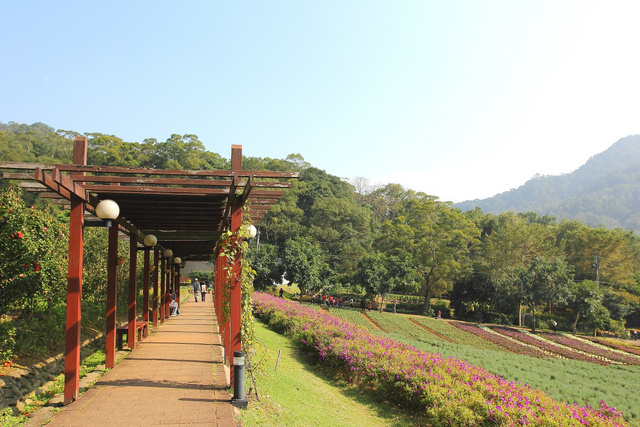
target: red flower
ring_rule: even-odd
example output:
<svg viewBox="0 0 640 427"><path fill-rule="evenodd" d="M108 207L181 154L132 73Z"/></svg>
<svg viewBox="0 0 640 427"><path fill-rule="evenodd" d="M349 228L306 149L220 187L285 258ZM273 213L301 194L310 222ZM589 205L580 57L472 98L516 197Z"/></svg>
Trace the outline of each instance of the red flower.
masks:
<svg viewBox="0 0 640 427"><path fill-rule="evenodd" d="M21 232L17 232L13 234L12 233L12 238L17 239L23 238L23 233Z"/></svg>
<svg viewBox="0 0 640 427"><path fill-rule="evenodd" d="M29 264L27 262L24 266L24 268L29 268Z"/></svg>
<svg viewBox="0 0 640 427"><path fill-rule="evenodd" d="M40 270L40 267L38 263L34 263L34 271L37 272Z"/></svg>

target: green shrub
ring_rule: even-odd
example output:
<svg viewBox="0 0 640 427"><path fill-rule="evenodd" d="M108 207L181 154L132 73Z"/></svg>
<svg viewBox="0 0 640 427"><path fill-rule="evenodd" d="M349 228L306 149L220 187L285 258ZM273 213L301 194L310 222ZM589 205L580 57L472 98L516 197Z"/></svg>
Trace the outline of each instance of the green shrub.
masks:
<svg viewBox="0 0 640 427"><path fill-rule="evenodd" d="M4 321L0 323L0 362L10 361L14 358L16 354L15 352L16 340L15 341L16 333L16 329L11 321Z"/></svg>

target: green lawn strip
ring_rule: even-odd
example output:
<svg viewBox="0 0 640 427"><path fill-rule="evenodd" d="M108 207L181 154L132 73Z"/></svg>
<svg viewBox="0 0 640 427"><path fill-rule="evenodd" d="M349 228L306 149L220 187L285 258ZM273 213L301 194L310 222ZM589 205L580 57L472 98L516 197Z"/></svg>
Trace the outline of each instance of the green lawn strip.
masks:
<svg viewBox="0 0 640 427"><path fill-rule="evenodd" d="M298 347L291 340L272 331L259 321L256 321L256 336L267 346L266 355L255 375L258 384L257 389L260 402L253 393L249 394L249 408L241 412L240 419L244 427L259 426L263 427L272 426L396 426L419 425L419 420L387 404L378 402L365 392L344 382L333 379L322 371L321 367L314 365ZM257 344L258 353L251 358L256 362L264 355L265 351L261 345ZM249 376L247 376L247 391L252 387ZM279 349L282 351L276 369Z"/></svg>
<svg viewBox="0 0 640 427"><path fill-rule="evenodd" d="M365 317L360 309L342 308L335 308L333 307L329 309L328 313L334 316L339 317L347 321L372 331L376 330L375 326Z"/></svg>
<svg viewBox="0 0 640 427"><path fill-rule="evenodd" d="M446 321L433 319L419 316L412 316L411 319L438 333L443 335L450 339L456 343L471 346L483 350L505 351L504 348L492 342L457 328Z"/></svg>
<svg viewBox="0 0 640 427"><path fill-rule="evenodd" d="M438 342L445 341L443 339L410 321L408 317L400 315L395 315L387 313L380 313L375 311L371 311L366 314L385 331L394 333L412 339L428 342Z"/></svg>

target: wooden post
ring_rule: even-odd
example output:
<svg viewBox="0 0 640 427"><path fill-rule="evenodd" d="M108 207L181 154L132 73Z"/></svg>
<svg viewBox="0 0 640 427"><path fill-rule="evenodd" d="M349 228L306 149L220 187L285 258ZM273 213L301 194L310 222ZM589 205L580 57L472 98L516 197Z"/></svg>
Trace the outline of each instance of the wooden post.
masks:
<svg viewBox="0 0 640 427"><path fill-rule="evenodd" d="M113 368L115 364L116 330L117 286L117 265L118 235L118 228L117 224L113 224L109 229L108 259L107 260L107 296L106 319L106 359L105 364L106 368Z"/></svg>
<svg viewBox="0 0 640 427"><path fill-rule="evenodd" d="M132 350L135 348L136 340L136 307L137 285L136 280L137 268L137 241L135 235L130 235L130 268L128 304L128 321L127 344L129 349Z"/></svg>
<svg viewBox="0 0 640 427"><path fill-rule="evenodd" d="M230 308L229 331L230 347L227 351L227 360L230 362L235 351L241 351L241 301L242 297L241 292L241 255L237 253L236 258L233 262L230 284ZM231 207L230 230L232 233L236 233L240 230L242 223L242 203L235 202ZM238 145L232 145L231 166L231 171L242 171L242 147ZM234 384L234 370L230 369L230 383Z"/></svg>
<svg viewBox="0 0 640 427"><path fill-rule="evenodd" d="M170 317L170 306L171 294L175 289L175 282L176 276L175 272L176 268L175 264L172 259L171 262L171 267L170 271L171 271L170 275L171 285L168 292L167 291L166 302L166 313L167 317Z"/></svg>
<svg viewBox="0 0 640 427"><path fill-rule="evenodd" d="M77 399L79 392L79 383L81 315L82 280L83 258L83 237L84 203L80 197L72 194L70 199L71 203L69 234L68 263L68 278L65 337L65 373L64 404L68 404ZM77 165L86 165L87 137L76 137L74 141L73 156L73 163Z"/></svg>
<svg viewBox="0 0 640 427"><path fill-rule="evenodd" d="M165 318L169 318L168 304L167 299L167 295L169 295L169 290L172 285L171 282L171 278L173 269L171 262L171 257L166 260L167 265L166 270L166 281L165 292L163 296L163 303L162 314Z"/></svg>
<svg viewBox="0 0 640 427"><path fill-rule="evenodd" d="M82 200L72 194L71 201L71 209L69 234L68 281L66 316L65 374L64 403L68 404L77 399L79 392L80 339L81 313L83 240L82 231L84 205Z"/></svg>
<svg viewBox="0 0 640 427"><path fill-rule="evenodd" d="M180 270L180 266L176 266L176 288L173 289L176 293L176 301L178 305L178 309L180 305L180 281L181 277Z"/></svg>
<svg viewBox="0 0 640 427"><path fill-rule="evenodd" d="M150 256L150 248L144 248L144 256L143 279L143 307L142 320L148 323L149 319L149 278L150 270L149 272ZM144 328L144 337L146 337L148 333L148 328Z"/></svg>
<svg viewBox="0 0 640 427"><path fill-rule="evenodd" d="M153 278L154 276L153 283L153 306L152 310L153 324L154 328L158 326L158 283L159 265L160 251L155 249L154 254L154 273Z"/></svg>
<svg viewBox="0 0 640 427"><path fill-rule="evenodd" d="M164 258L160 258L161 270L160 274L161 278L161 287L159 297L159 311L158 316L159 314L161 324L163 324L165 320L164 311L164 302L165 286L166 272L165 274L166 268L166 261Z"/></svg>

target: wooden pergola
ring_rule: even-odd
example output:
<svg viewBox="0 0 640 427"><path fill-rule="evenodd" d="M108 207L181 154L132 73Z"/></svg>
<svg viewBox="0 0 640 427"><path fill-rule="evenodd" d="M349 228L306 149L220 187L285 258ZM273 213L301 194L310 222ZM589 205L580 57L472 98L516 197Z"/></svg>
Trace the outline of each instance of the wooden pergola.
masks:
<svg viewBox="0 0 640 427"><path fill-rule="evenodd" d="M129 349L136 347L137 252L144 250L143 322L149 322L150 283L153 289L152 306L152 320L154 326L168 318L171 288L179 291L180 269L167 254L169 250L184 261L216 261L214 291L218 294L221 283L231 283L230 318L219 326L225 350L225 363L231 364L233 352L241 350L241 315L240 256L236 259L230 279L223 271L216 252L220 236L227 230L235 232L241 228L243 209L246 205L252 224L258 224L271 207L291 184L286 179L299 178L299 172L242 171L242 146L232 145L231 170L223 171L164 170L126 167L87 165L87 137L75 137L72 165L49 165L29 163L0 162L0 169L11 171L3 173L3 178L21 181L21 186L28 191L40 192L41 196L63 204L70 209L65 367L65 404L78 398L79 383L83 240L83 226L95 218L95 208L101 200L111 199L119 205L120 214L109 229L109 249L107 263L106 366L113 367L115 362L116 328L116 295L117 239L128 239L130 243L130 268L127 336ZM153 247L145 247L143 242L146 235L157 236L157 244ZM214 298L214 305L220 320L221 298ZM150 252L154 252L154 266L150 261Z"/></svg>

